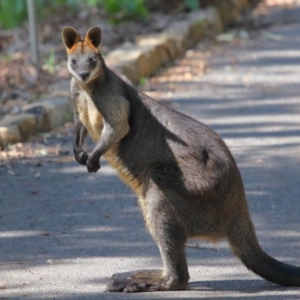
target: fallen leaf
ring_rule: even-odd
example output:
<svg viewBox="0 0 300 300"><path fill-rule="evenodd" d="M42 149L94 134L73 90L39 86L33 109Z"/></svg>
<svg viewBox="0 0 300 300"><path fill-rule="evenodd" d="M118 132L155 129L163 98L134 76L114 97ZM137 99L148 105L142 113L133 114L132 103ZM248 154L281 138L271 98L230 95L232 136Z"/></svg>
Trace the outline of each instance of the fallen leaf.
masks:
<svg viewBox="0 0 300 300"><path fill-rule="evenodd" d="M8 172L8 174L15 176L16 174L16 173L10 170L6 171Z"/></svg>
<svg viewBox="0 0 300 300"><path fill-rule="evenodd" d="M249 32L245 30L240 30L239 33L239 37L243 39L248 39L249 37Z"/></svg>
<svg viewBox="0 0 300 300"><path fill-rule="evenodd" d="M62 146L58 144L56 147L56 155L65 155L70 153L68 149L64 149Z"/></svg>
<svg viewBox="0 0 300 300"><path fill-rule="evenodd" d="M263 38L275 41L279 41L282 40L282 36L277 34L269 33L271 32L264 31L262 35Z"/></svg>
<svg viewBox="0 0 300 300"><path fill-rule="evenodd" d="M40 172L37 173L33 176L36 178L40 178L41 174Z"/></svg>
<svg viewBox="0 0 300 300"><path fill-rule="evenodd" d="M47 155L48 153L46 149L42 149L39 151L41 155Z"/></svg>
<svg viewBox="0 0 300 300"><path fill-rule="evenodd" d="M237 34L236 31L232 31L230 32L221 34L216 37L216 40L219 42L228 42L232 41L236 38Z"/></svg>
<svg viewBox="0 0 300 300"><path fill-rule="evenodd" d="M51 138L52 137L52 133L50 132L46 132L44 133L39 133L40 137L41 135L42 137L48 139L46 138Z"/></svg>

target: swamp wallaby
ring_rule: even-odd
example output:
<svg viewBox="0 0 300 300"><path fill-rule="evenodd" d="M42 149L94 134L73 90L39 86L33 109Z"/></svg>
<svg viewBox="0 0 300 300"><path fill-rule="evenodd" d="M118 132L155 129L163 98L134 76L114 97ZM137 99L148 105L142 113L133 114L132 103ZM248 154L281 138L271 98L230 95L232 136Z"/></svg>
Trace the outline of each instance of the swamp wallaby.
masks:
<svg viewBox="0 0 300 300"><path fill-rule="evenodd" d="M118 172L120 176L137 194L147 228L158 245L162 258L163 270L141 270L114 274L107 285L110 291L140 292L145 291L177 290L186 288L189 278L185 252L185 244L188 238L198 238L215 242L223 238L227 239L234 253L250 270L269 281L286 286L300 286L300 268L280 262L266 254L259 245L247 206L242 179L234 159L222 139L213 131L203 124L162 104L139 92L130 84L122 79L107 67L100 53L102 34L99 27L90 27L83 40L73 27L64 27L62 37L68 57L68 69L72 76L71 85L71 98L74 108L75 129L74 134L74 157L81 165L86 165L89 172L97 172L100 168L100 159L102 155ZM86 134L90 134L96 145L91 153L84 152L83 145Z"/></svg>

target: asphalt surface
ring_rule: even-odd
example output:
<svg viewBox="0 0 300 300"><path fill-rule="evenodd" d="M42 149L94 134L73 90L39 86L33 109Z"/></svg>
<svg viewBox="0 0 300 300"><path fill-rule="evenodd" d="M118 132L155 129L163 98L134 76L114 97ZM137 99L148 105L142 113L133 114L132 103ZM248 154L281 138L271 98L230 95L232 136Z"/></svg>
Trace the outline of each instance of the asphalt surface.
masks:
<svg viewBox="0 0 300 300"><path fill-rule="evenodd" d="M277 299L300 299L300 288L281 287L270 283L249 272L231 252L226 242L215 245L192 241L188 243L187 252L190 275L190 284L187 291L128 294L104 292L107 279L112 273L143 268L160 268L161 260L157 247L145 228L135 195L120 181L115 171L103 161L101 170L96 174L89 174L84 167L77 165L70 155L56 157L44 155L38 158L3 161L0 170L0 299L254 299L258 300ZM213 45L208 63L209 67L207 73L173 84L184 87L184 91L169 94L169 105L178 110L206 123L223 137L235 157L243 177L250 211L262 246L269 254L283 261L300 266L300 181L300 26L300 17L291 24L284 23L256 32L248 39ZM64 140L65 146L71 148L71 138L56 137L53 142ZM190 54L191 59L202 48L199 44Z"/></svg>

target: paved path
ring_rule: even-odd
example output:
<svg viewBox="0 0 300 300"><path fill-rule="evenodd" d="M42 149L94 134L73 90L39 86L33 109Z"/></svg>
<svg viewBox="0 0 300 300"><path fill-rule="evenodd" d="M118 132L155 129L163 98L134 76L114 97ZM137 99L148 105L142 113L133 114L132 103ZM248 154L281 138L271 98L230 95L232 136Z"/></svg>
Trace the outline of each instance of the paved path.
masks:
<svg viewBox="0 0 300 300"><path fill-rule="evenodd" d="M300 299L300 288L284 288L271 284L251 273L233 256L225 242L215 246L210 244L190 242L187 253L191 278L188 291L144 294L113 294L104 292L105 279L115 272L141 268L160 267L161 263L157 248L145 229L135 197L123 184L107 164L103 163L99 174L90 175L69 156L44 156L44 158L21 159L11 162L8 167L4 162L0 170L0 299L255 299L259 300L276 299ZM236 158L244 180L250 209L262 247L271 255L290 263L300 265L300 184L300 22L271 27L266 34L261 31L254 33L254 37L244 41L215 45L210 48L209 69L204 76L195 76L186 82L173 82L178 87L182 86L184 92L174 92L170 99L171 106L211 126L224 138ZM189 55L190 59L195 59L203 47L199 44ZM66 141L66 145L70 148L71 138L59 138L51 139L51 143Z"/></svg>

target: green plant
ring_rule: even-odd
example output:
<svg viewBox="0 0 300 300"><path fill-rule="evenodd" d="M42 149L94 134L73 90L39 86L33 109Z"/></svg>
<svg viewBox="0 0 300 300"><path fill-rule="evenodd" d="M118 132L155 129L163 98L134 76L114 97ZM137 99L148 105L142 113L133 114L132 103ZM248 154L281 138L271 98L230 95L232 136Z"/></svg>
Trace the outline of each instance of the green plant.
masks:
<svg viewBox="0 0 300 300"><path fill-rule="evenodd" d="M2 27L6 29L10 29L15 27L19 25L25 18L27 14L27 5L26 1L20 0L0 0L0 27Z"/></svg>
<svg viewBox="0 0 300 300"><path fill-rule="evenodd" d="M147 80L147 78L143 77L142 76L139 80L139 84L142 86L144 86L146 84Z"/></svg>
<svg viewBox="0 0 300 300"><path fill-rule="evenodd" d="M195 10L199 8L200 7L200 3L199 0L184 0L184 2L188 9L189 8L191 10Z"/></svg>
<svg viewBox="0 0 300 300"><path fill-rule="evenodd" d="M99 0L86 0L86 4L91 7L94 6L95 6L99 4Z"/></svg>
<svg viewBox="0 0 300 300"><path fill-rule="evenodd" d="M1 60L0 61L7 62L11 62L13 59L11 55L12 54L6 53L8 54L5 54L1 56Z"/></svg>
<svg viewBox="0 0 300 300"><path fill-rule="evenodd" d="M75 11L78 6L79 6L80 2L81 1L75 0L35 0L36 9L37 17L38 19L42 19L47 18L53 14L55 14L62 11L62 9L66 9L70 11Z"/></svg>
<svg viewBox="0 0 300 300"><path fill-rule="evenodd" d="M47 71L51 74L54 74L56 70L55 57L55 51L53 50L51 50L49 57L45 62L45 65L44 66Z"/></svg>
<svg viewBox="0 0 300 300"><path fill-rule="evenodd" d="M114 15L111 22L118 22L129 18L136 17L136 16L145 18L148 12L144 4L144 0L87 0L83 1L75 0L35 0L36 9L37 13L37 17L47 17L62 6L65 6L69 9L75 9L80 6L85 5L90 7L97 6L102 6L108 14ZM11 29L16 27L27 19L27 1L23 0L0 0L0 28Z"/></svg>
<svg viewBox="0 0 300 300"><path fill-rule="evenodd" d="M0 28L11 29L16 27L24 21L27 17L27 1L23 0L0 0ZM52 1L46 0L35 0L36 9L38 13L38 16L43 15L48 15L54 10L58 8L59 6L64 5L71 7L75 7L79 5L81 1L75 0L56 0ZM88 5L92 5L100 1L98 0L87 0Z"/></svg>
<svg viewBox="0 0 300 300"><path fill-rule="evenodd" d="M136 16L144 18L147 17L148 13L144 3L144 0L102 0L100 3L108 14L114 14L114 19L111 20L114 21L118 21L132 17L136 17Z"/></svg>

